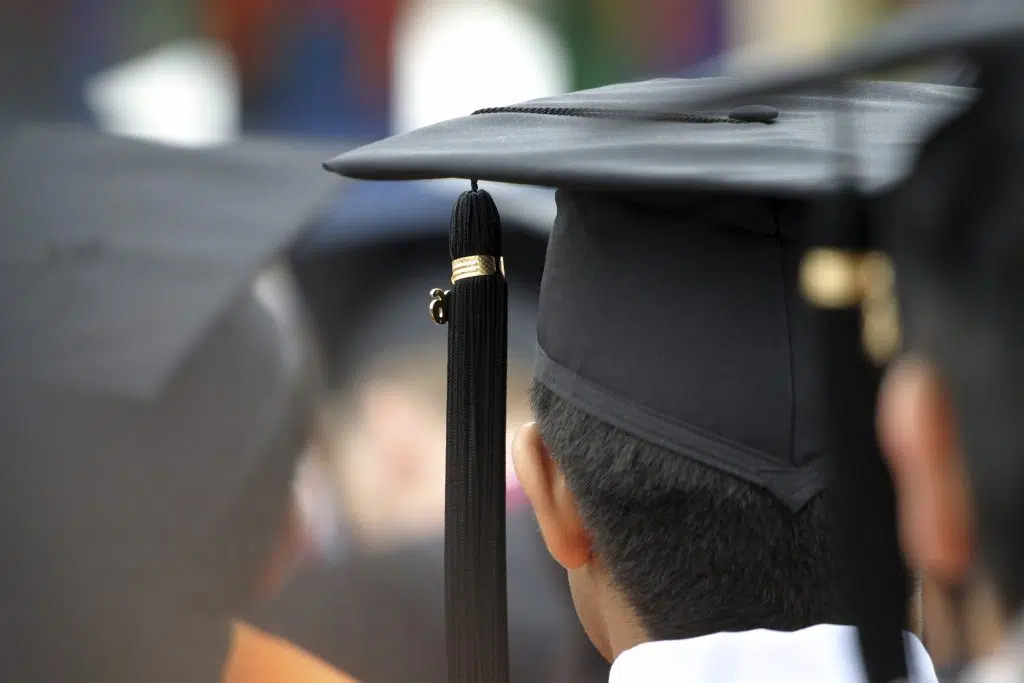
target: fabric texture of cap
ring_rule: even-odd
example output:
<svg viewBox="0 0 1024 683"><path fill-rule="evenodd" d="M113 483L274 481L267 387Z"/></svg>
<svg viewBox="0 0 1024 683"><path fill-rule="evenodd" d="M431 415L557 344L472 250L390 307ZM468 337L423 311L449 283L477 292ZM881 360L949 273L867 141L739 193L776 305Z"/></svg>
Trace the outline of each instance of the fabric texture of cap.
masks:
<svg viewBox="0 0 1024 683"><path fill-rule="evenodd" d="M537 380L585 412L666 449L765 488L797 510L826 485L816 383L809 368L813 358L806 307L796 286L801 235L810 216L805 203L701 193L652 196L560 191L558 217L549 246L539 308Z"/></svg>
<svg viewBox="0 0 1024 683"><path fill-rule="evenodd" d="M803 196L821 194L837 187L836 159L852 152L842 148L834 130L837 105L857 121L857 131L872 142L856 149L854 162L868 187L884 188L899 180L908 169L916 143L971 102L972 90L940 85L885 82L851 84L838 104L832 93L771 95L745 102L777 117L748 120L749 108L700 106L700 101L726 89L730 78L665 79L611 86L528 102L437 124L347 152L327 163L328 169L353 178L400 180L454 177L586 190L717 190L756 195Z"/></svg>

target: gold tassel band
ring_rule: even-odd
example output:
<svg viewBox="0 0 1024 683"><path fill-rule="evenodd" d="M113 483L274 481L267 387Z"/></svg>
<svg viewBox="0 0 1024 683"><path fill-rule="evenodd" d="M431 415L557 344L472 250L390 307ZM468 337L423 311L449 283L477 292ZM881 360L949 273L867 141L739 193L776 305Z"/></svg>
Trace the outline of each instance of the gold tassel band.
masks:
<svg viewBox="0 0 1024 683"><path fill-rule="evenodd" d="M453 284L460 280L473 277L494 275L496 271L500 270L501 275L505 277L504 258L498 260L497 269L494 257L476 255L455 259L452 263L452 273L451 280Z"/></svg>

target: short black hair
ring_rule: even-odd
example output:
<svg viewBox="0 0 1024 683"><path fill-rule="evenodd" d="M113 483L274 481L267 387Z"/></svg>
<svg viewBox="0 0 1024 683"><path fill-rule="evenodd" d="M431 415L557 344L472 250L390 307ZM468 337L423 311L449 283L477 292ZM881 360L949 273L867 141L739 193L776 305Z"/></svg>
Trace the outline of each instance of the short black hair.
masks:
<svg viewBox="0 0 1024 683"><path fill-rule="evenodd" d="M581 411L536 381L531 390L532 404L542 437L572 490L598 553L651 637L660 640L684 639L718 632L760 629L791 631L823 623L842 623L833 545L834 539L827 489L795 513L764 490L637 438Z"/></svg>

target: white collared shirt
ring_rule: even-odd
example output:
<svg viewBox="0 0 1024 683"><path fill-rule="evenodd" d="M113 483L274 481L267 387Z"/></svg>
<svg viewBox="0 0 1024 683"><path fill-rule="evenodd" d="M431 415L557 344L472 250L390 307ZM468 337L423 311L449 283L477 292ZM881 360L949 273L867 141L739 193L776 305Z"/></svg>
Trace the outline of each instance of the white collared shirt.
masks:
<svg viewBox="0 0 1024 683"><path fill-rule="evenodd" d="M795 632L759 630L736 633L722 633L686 640L653 642L640 645L621 654L613 663L609 683L860 683L865 680L856 637L856 629L849 626L819 625ZM913 673L910 679L913 683L937 683L934 667L921 642L914 635L906 634L907 650Z"/></svg>

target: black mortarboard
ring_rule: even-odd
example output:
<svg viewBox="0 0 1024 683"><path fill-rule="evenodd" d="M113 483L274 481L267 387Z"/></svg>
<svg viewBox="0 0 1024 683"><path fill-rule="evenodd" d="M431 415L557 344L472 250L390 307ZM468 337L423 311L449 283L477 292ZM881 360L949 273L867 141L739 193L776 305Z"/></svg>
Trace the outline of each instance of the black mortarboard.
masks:
<svg viewBox="0 0 1024 683"><path fill-rule="evenodd" d="M871 192L878 194L904 177L918 142L971 103L973 92L951 87L901 83L852 83L838 101L870 143L848 151L834 129L836 98L831 94L776 94L718 108L689 105L728 87L726 79L662 80L608 87L481 112L357 149L328 162L328 169L351 177L400 180L455 176L472 180L474 187L460 198L452 217L453 291L435 291L435 310L449 321L449 662L452 681L503 680L503 593L501 524L476 506L497 483L492 464L501 460L491 431L502 413L504 280L496 209L477 181L501 181L559 187L559 210L549 245L539 312L537 381L585 411L673 451L763 487L795 510L825 487L823 453L835 445L822 430L813 317L802 305L796 284L801 247L812 231L811 201L831 196L842 186L836 159L855 164ZM856 211L867 210L869 201L857 199Z"/></svg>
<svg viewBox="0 0 1024 683"><path fill-rule="evenodd" d="M208 151L181 150L115 139L80 128L24 127L2 143L0 301L4 328L0 359L3 393L0 427L3 449L0 537L7 558L3 572L5 634L19 646L2 660L11 680L54 680L72 675L111 681L216 679L224 666L230 615L239 609L284 522L293 468L310 435L316 384L309 358L299 353L289 330L252 286L259 272L287 248L315 216L330 189L315 163L322 154L315 146L269 142L233 145Z"/></svg>

